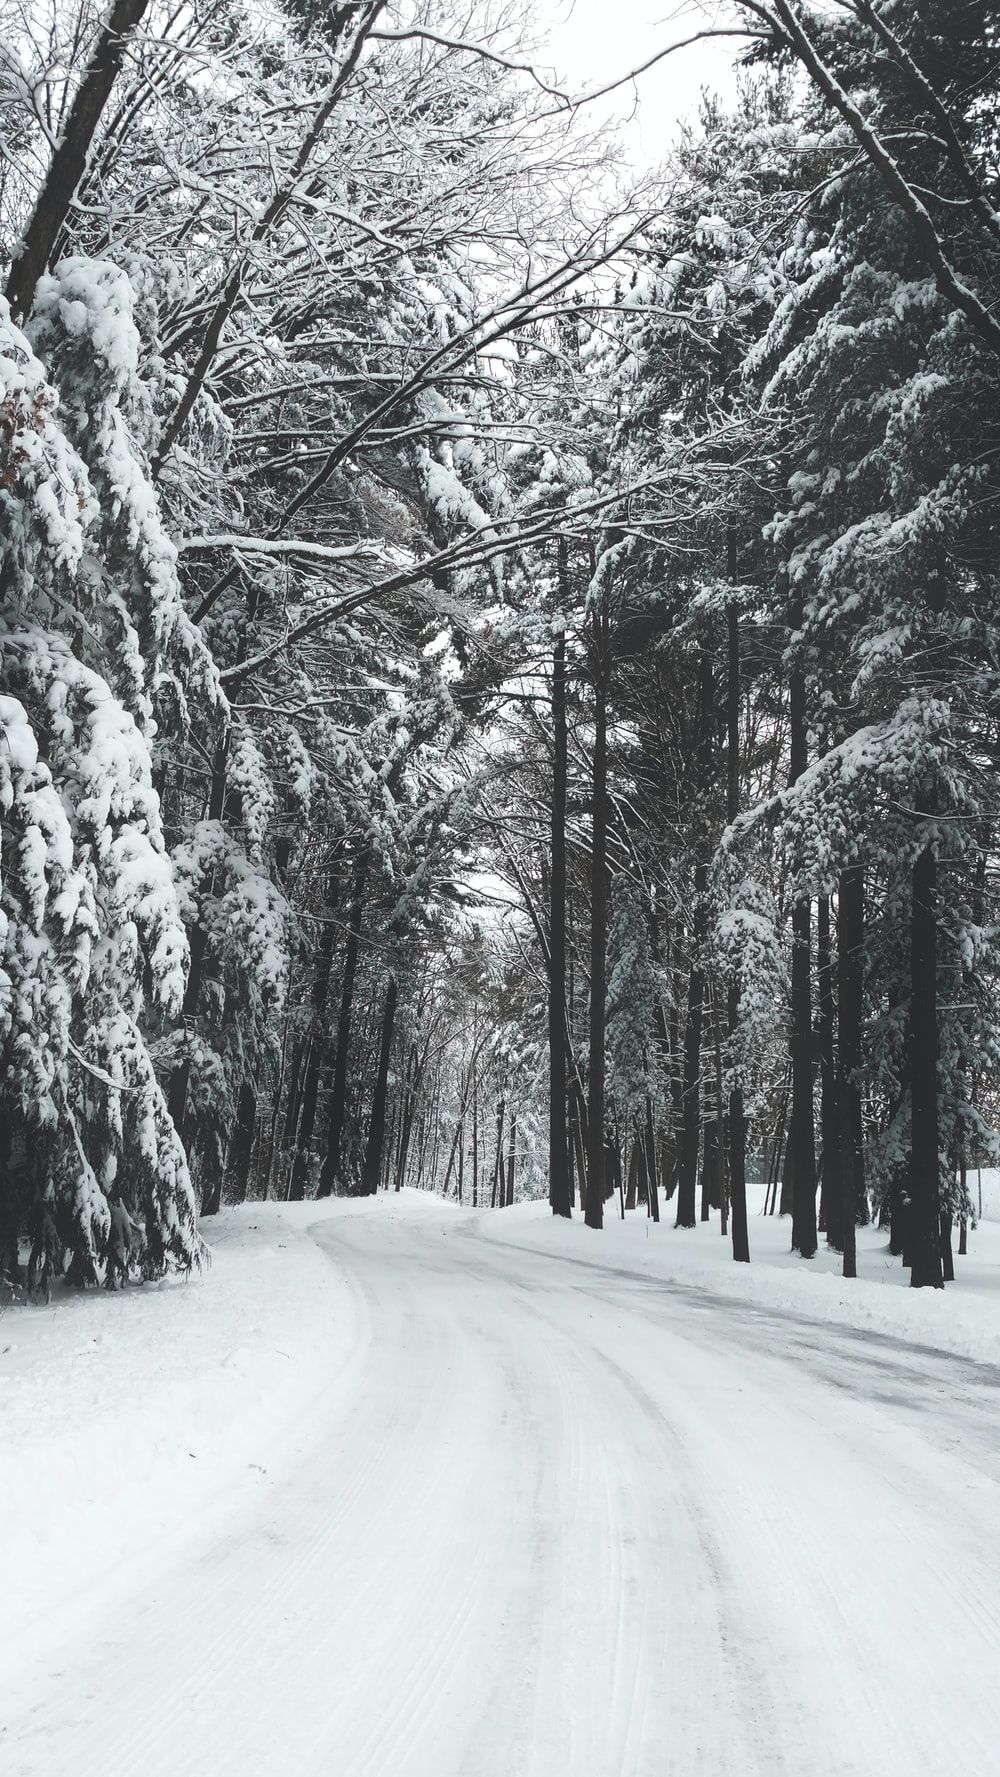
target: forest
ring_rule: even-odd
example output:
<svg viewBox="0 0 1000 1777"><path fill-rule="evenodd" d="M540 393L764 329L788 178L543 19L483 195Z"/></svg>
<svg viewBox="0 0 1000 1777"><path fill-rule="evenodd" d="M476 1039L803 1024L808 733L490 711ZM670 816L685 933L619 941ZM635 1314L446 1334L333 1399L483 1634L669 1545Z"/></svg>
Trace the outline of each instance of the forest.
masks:
<svg viewBox="0 0 1000 1777"><path fill-rule="evenodd" d="M854 1277L856 1228L875 1221L919 1288L950 1283L976 1215L969 1172L998 1160L1000 1038L997 825L1000 814L1000 7L987 0L746 0L696 10L661 54L717 38L738 65L733 97L710 93L657 172L632 172L597 111L547 67L535 8L455 0L44 0L0 0L0 811L0 1282L42 1300L57 1282L114 1287L202 1265L210 1220L225 1205L419 1189L485 1208L546 1196L556 1217L717 1220L737 1262L753 1260L748 1181L806 1260L825 1242Z"/></svg>

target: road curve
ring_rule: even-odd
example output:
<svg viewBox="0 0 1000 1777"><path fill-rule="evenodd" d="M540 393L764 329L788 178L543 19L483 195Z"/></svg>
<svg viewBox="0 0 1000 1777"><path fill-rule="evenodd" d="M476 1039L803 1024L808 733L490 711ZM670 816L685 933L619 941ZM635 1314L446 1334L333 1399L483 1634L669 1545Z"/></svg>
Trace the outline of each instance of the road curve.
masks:
<svg viewBox="0 0 1000 1777"><path fill-rule="evenodd" d="M494 1244L474 1218L428 1216L382 1201L369 1214L317 1224L312 1233L357 1301L359 1342L291 1474L262 1494L254 1510L79 1644L7 1714L0 1752L5 1777L418 1777L908 1777L980 1777L1000 1767L1000 1379L993 1371L617 1272Z"/></svg>

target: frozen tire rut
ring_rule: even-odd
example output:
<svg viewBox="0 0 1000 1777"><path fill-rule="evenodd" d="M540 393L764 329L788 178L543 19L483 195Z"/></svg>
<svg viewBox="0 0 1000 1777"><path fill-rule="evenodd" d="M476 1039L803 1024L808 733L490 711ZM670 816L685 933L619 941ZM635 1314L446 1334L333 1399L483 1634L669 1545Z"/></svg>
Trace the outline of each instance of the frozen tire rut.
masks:
<svg viewBox="0 0 1000 1777"><path fill-rule="evenodd" d="M16 1693L0 1687L0 1764L6 1777L133 1777L547 1777L893 1777L962 1777L990 1769L1000 1731L995 1679L1000 1650L1000 1552L996 1530L1000 1460L983 1440L996 1394L968 1374L934 1426L948 1381L893 1353L897 1398L890 1404L831 1382L840 1334L825 1328L816 1364L778 1315L749 1317L714 1300L706 1312L650 1283L479 1240L476 1223L425 1218L377 1204L371 1214L316 1225L315 1237L357 1301L358 1346L309 1430L247 1516L205 1546L196 1539L177 1570L19 1678ZM975 1465L965 1466L956 1414L976 1415ZM869 1354L872 1389L878 1388L878 1347ZM857 1372L857 1341L843 1352Z"/></svg>

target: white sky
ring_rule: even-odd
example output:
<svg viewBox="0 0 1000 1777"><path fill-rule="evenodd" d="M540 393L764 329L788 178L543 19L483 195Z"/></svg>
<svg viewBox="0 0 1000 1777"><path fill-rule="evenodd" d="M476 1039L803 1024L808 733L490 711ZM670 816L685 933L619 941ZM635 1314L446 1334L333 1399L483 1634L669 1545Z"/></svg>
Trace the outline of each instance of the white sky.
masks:
<svg viewBox="0 0 1000 1777"><path fill-rule="evenodd" d="M574 0L534 0L530 10L533 24L549 33L546 56L575 91L599 88L669 45L708 27L723 26L733 15L722 0ZM695 117L702 86L729 96L734 91L733 57L742 46L736 38L704 42L676 52L641 77L634 87L628 84L593 110L595 116L613 116L624 124L625 143L638 164L658 161L675 138L680 121Z"/></svg>

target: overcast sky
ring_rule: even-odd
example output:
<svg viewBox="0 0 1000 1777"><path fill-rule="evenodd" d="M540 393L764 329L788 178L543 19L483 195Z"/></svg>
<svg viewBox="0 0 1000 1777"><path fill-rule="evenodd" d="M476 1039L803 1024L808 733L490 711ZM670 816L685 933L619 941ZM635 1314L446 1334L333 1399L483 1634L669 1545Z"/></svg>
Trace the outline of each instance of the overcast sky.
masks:
<svg viewBox="0 0 1000 1777"><path fill-rule="evenodd" d="M598 88L669 45L713 24L723 25L732 11L720 0L573 0L536 0L539 23L547 19L549 38L548 58L576 89ZM641 77L634 88L627 86L602 104L605 113L627 121L625 142L638 163L658 160L676 136L680 120L696 116L700 89L705 86L728 95L734 90L732 60L740 42L722 39L690 46L669 57Z"/></svg>

